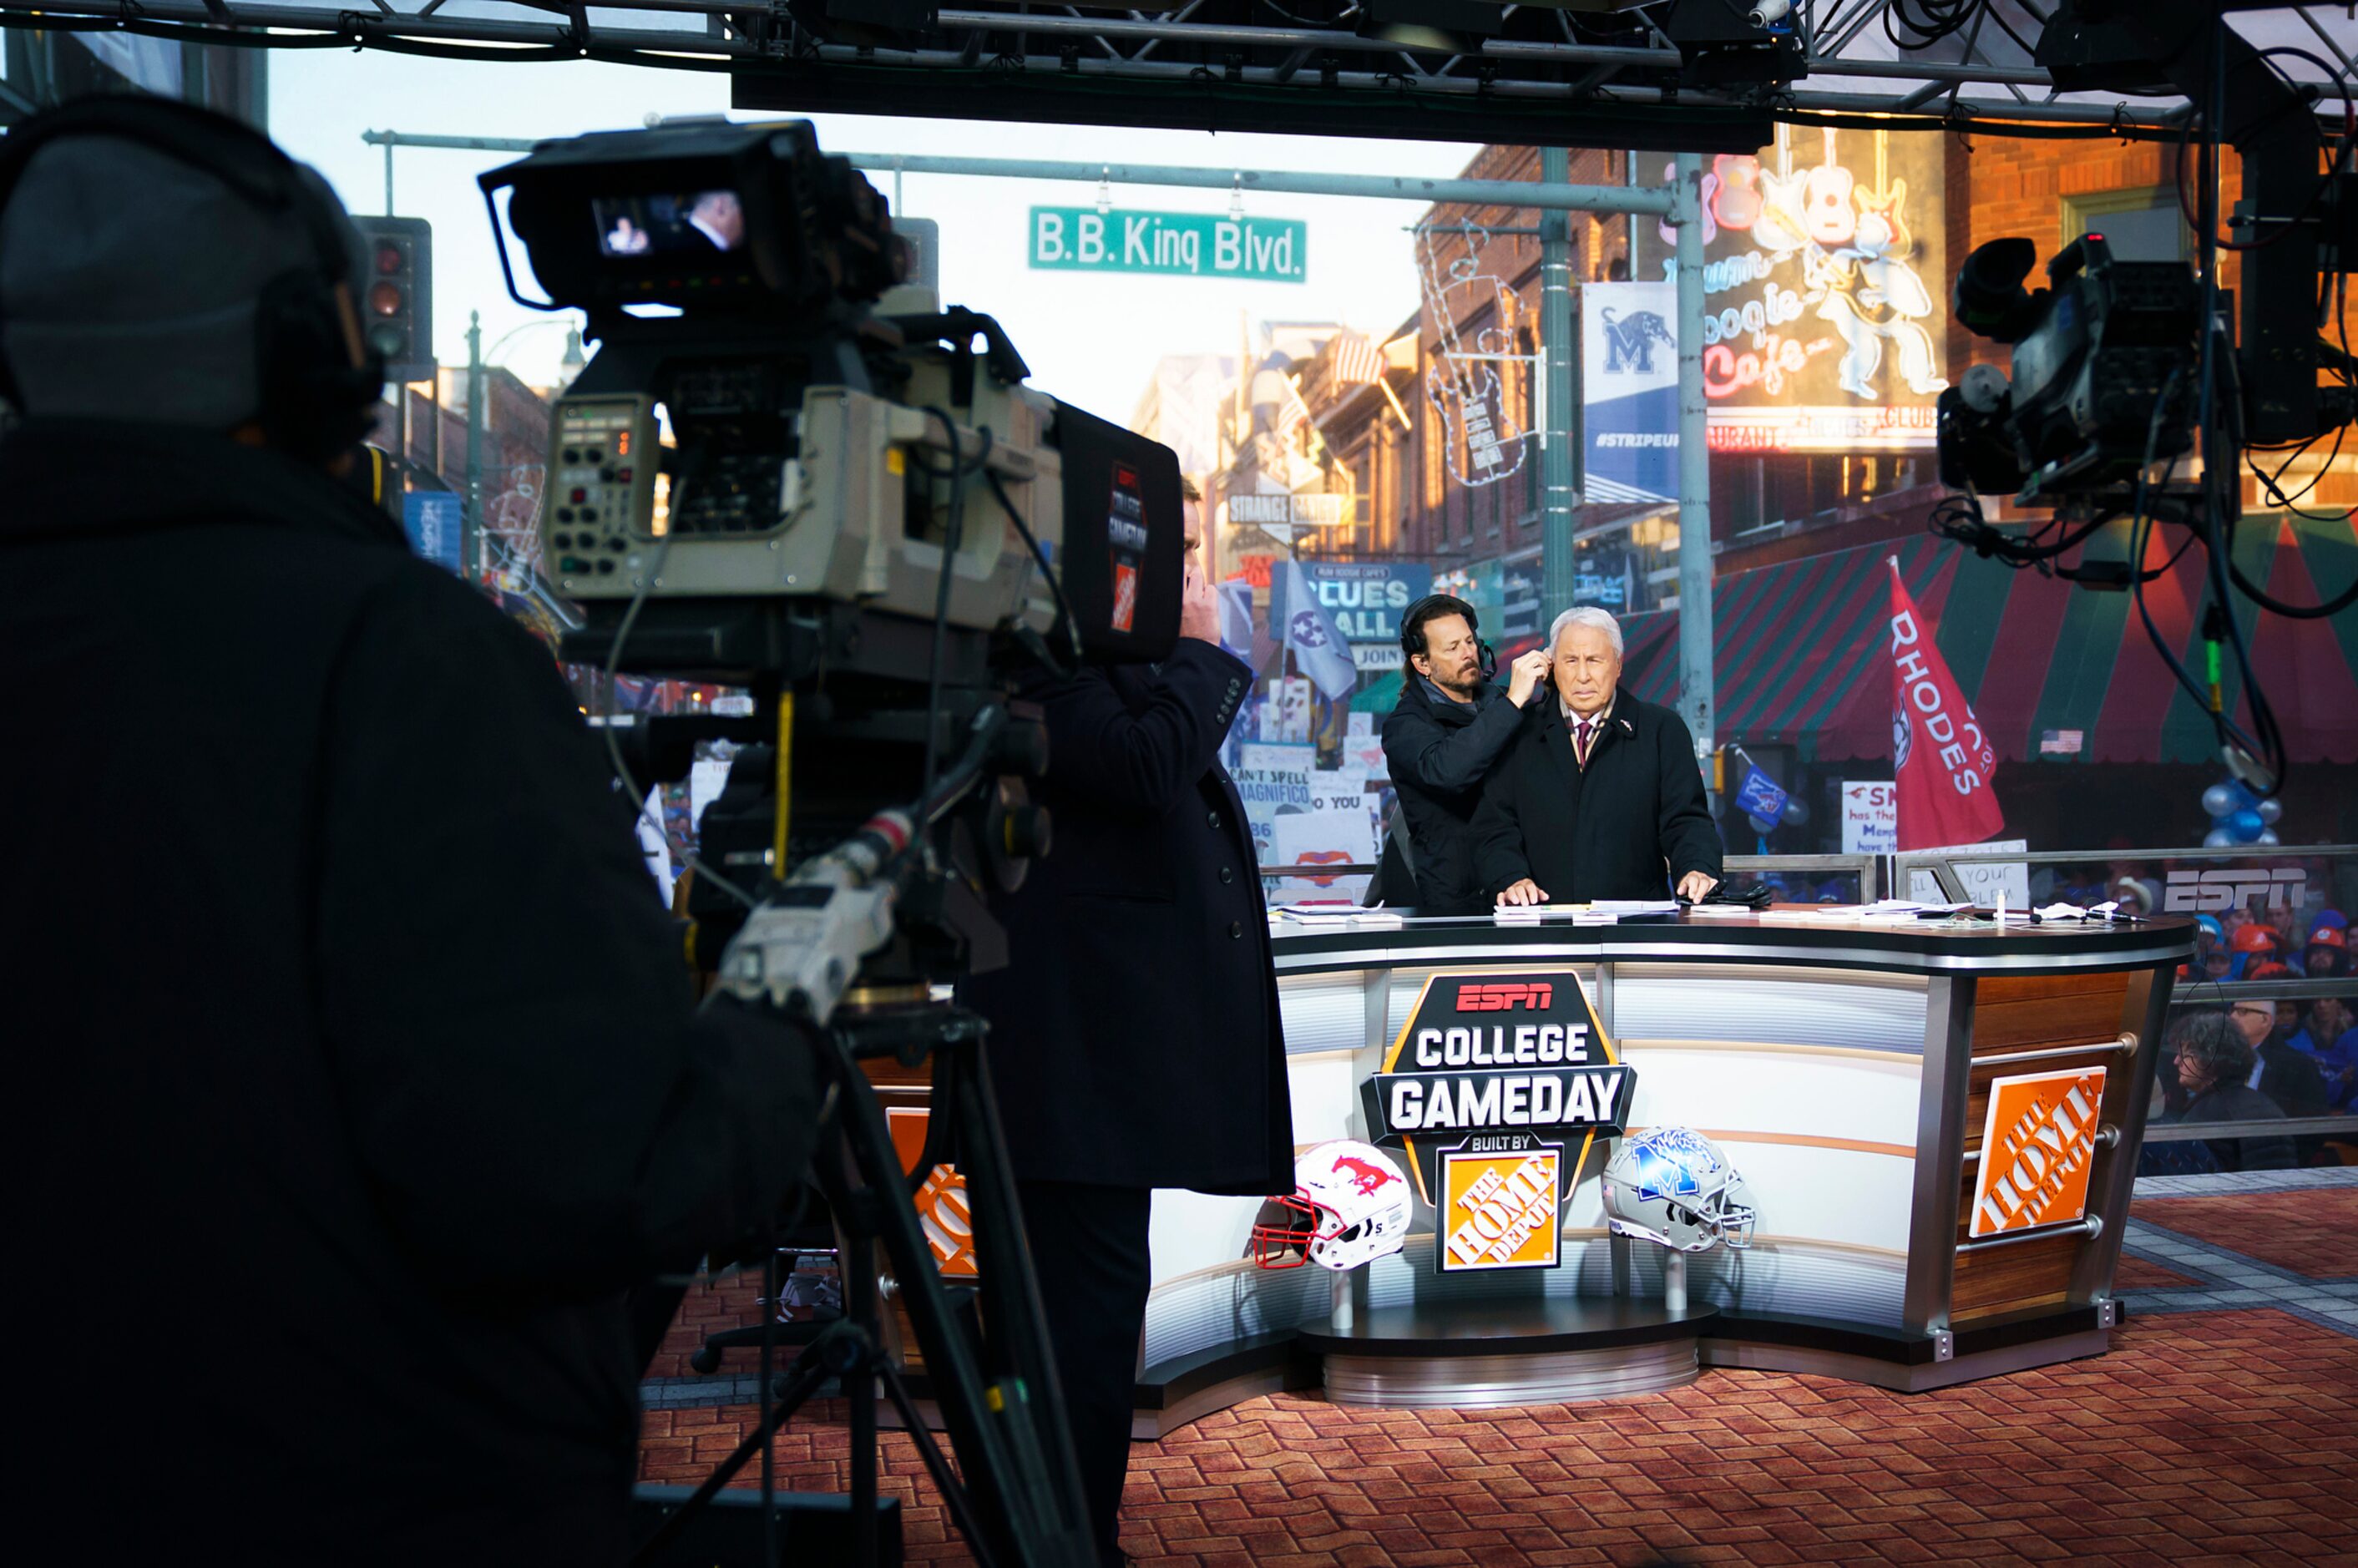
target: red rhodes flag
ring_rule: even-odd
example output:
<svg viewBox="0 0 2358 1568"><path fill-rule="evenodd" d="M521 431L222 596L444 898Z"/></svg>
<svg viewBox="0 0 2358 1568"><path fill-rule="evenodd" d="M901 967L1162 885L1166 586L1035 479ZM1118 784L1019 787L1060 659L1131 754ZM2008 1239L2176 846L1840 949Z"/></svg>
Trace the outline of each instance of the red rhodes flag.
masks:
<svg viewBox="0 0 2358 1568"><path fill-rule="evenodd" d="M2004 818L1993 790L1996 753L1960 690L1899 575L1897 557L1892 557L1890 630L1893 665L1893 742L1898 806L1898 848L1901 851L1977 843L1997 836Z"/></svg>

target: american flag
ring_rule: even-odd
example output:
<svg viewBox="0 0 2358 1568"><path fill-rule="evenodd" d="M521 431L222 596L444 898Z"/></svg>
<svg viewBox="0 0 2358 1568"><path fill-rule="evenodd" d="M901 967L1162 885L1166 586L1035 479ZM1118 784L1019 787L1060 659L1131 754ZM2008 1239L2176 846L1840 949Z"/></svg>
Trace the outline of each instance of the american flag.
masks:
<svg viewBox="0 0 2358 1568"><path fill-rule="evenodd" d="M1332 378L1336 384L1351 385L1370 384L1379 380L1384 369L1384 359L1380 350L1366 334L1356 332L1345 332L1337 335L1331 347Z"/></svg>
<svg viewBox="0 0 2358 1568"><path fill-rule="evenodd" d="M1279 411L1277 428L1281 438L1290 440L1301 427L1312 421L1311 413L1300 392L1299 376L1284 376L1285 399Z"/></svg>

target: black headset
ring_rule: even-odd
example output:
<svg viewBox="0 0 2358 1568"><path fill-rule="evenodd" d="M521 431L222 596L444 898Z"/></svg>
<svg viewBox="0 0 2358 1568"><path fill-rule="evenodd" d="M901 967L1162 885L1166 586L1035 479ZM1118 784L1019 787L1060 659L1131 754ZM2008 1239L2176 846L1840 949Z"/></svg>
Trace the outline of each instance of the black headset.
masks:
<svg viewBox="0 0 2358 1568"><path fill-rule="evenodd" d="M1410 607L1403 617L1401 641L1405 658L1427 654L1424 628L1420 617L1427 613L1461 615L1466 619L1469 631L1476 634L1481 676L1486 681L1495 677L1498 658L1492 646L1478 636L1478 616L1473 605L1453 594L1434 593L1419 600Z"/></svg>
<svg viewBox="0 0 2358 1568"><path fill-rule="evenodd" d="M0 211L4 211L32 158L51 143L71 136L105 136L133 142L220 180L248 203L269 213L291 213L308 232L313 258L270 279L257 302L255 348L260 423L271 446L306 459L321 461L354 445L367 431L384 382L384 362L360 332L360 299L339 302L336 289L355 277L347 222L305 179L294 161L260 132L226 116L179 101L146 95L109 94L81 99L36 115L13 129L0 144ZM16 376L0 353L0 395L24 411ZM350 344L359 338L362 361L355 365Z"/></svg>

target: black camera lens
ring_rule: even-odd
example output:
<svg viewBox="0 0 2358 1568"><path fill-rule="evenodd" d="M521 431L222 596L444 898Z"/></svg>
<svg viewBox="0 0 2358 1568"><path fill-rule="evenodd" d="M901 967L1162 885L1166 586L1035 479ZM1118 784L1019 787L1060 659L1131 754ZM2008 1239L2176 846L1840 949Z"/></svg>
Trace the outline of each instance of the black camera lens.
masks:
<svg viewBox="0 0 2358 1568"><path fill-rule="evenodd" d="M2006 342L2015 341L2026 328L2030 299L2024 284L2037 262L2037 246L2028 238L2012 236L1992 241L1974 250L1959 272L1952 291L1952 306L1958 320L1976 334Z"/></svg>

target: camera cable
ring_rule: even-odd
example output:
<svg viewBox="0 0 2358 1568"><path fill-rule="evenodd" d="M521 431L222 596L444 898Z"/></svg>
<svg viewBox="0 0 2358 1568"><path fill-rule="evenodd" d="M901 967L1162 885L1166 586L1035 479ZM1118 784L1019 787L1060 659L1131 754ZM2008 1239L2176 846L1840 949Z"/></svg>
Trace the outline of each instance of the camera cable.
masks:
<svg viewBox="0 0 2358 1568"><path fill-rule="evenodd" d="M930 653L925 748L921 780L925 792L933 788L939 760L939 720L948 611L956 556L962 544L967 477L986 467L995 439L988 427L979 429L979 449L970 460L961 455L957 428L946 411L929 404L921 411L940 423L951 459L946 470L920 459L916 466L932 480L946 479L950 489L941 545L942 557L937 580Z"/></svg>
<svg viewBox="0 0 2358 1568"><path fill-rule="evenodd" d="M1058 622L1069 644L1075 671L1085 662L1077 622L1056 573L1052 568L1043 546L1007 492L1002 481L995 471L986 470L984 477L991 492L1031 551L1033 559L1049 588L1058 612ZM1064 674L1072 672L1056 670L1051 665L1052 673Z"/></svg>
<svg viewBox="0 0 2358 1568"><path fill-rule="evenodd" d="M651 811L622 754L615 725L619 672L628 640L660 575L675 535L675 527L667 525L618 627L603 672L605 678L600 727L615 776L633 803L635 816L654 829L662 842L688 870L750 910L758 907L759 901L707 864L683 843L675 842L659 812ZM700 478L708 448L698 444L689 454L679 481L671 488L669 523L676 525L691 481ZM786 868L780 866L773 869L782 878Z"/></svg>

